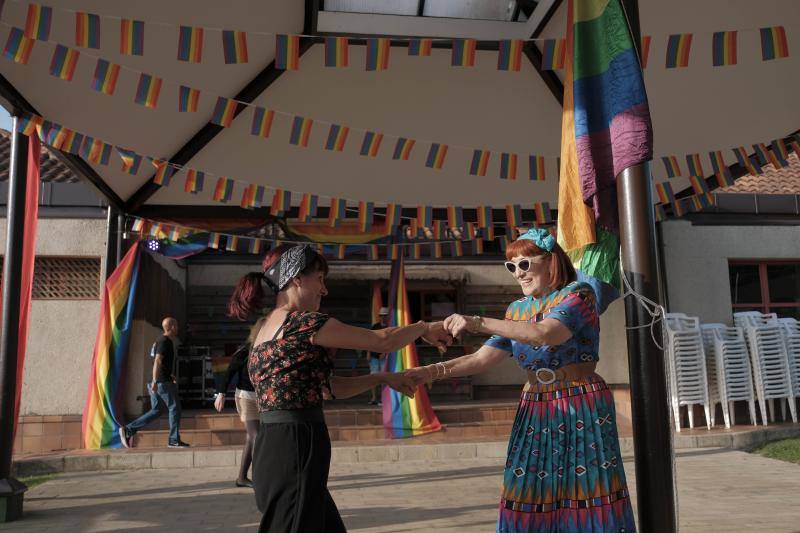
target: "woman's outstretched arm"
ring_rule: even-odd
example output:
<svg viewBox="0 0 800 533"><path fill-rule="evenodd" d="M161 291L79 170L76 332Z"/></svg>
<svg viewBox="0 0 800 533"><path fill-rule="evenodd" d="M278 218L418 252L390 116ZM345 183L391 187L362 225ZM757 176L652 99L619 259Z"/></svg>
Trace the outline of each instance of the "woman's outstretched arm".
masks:
<svg viewBox="0 0 800 533"><path fill-rule="evenodd" d="M484 345L475 352L470 354L446 361L407 370L404 374L410 377L418 384L427 383L447 377L462 377L481 373L498 364L509 356L509 352L495 347Z"/></svg>
<svg viewBox="0 0 800 533"><path fill-rule="evenodd" d="M400 373L381 372L372 374L352 377L340 377L334 376L330 377L331 392L334 397L338 399L350 398L368 390L378 385L386 385L399 392L413 398L416 388L416 384L411 377Z"/></svg>
<svg viewBox="0 0 800 533"><path fill-rule="evenodd" d="M442 322L427 323L421 321L404 327L390 327L377 330L373 330L347 325L331 317L315 335L312 342L317 345L332 348L345 348L385 353L398 350L420 338L442 350L452 342L452 338L444 329Z"/></svg>

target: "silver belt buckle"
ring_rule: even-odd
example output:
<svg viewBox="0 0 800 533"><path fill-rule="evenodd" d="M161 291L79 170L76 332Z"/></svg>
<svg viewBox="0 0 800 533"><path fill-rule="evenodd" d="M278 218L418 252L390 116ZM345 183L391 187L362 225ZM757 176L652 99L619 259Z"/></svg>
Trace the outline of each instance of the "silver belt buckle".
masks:
<svg viewBox="0 0 800 533"><path fill-rule="evenodd" d="M540 384L547 385L552 383L556 381L557 377L556 372L549 368L540 368L535 371L535 375L537 380ZM540 376L540 372L545 372L549 373L551 377L548 379L544 379Z"/></svg>

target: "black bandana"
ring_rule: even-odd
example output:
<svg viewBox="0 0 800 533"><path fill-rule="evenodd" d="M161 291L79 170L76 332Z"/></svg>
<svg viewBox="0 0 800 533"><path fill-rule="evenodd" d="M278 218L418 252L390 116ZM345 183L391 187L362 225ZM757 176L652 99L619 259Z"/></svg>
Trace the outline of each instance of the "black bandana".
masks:
<svg viewBox="0 0 800 533"><path fill-rule="evenodd" d="M307 244L291 247L282 254L277 262L264 273L264 278L266 283L276 294L282 290L286 285L309 265L317 255Z"/></svg>

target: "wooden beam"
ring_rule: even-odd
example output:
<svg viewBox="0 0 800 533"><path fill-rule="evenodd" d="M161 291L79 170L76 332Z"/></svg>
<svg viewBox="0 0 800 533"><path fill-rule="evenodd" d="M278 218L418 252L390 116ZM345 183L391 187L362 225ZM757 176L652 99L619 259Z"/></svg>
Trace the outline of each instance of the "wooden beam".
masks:
<svg viewBox="0 0 800 533"><path fill-rule="evenodd" d="M542 53L534 42L525 42L523 49L526 56L529 60L534 68L559 104L563 108L563 95L564 89L563 84L554 71L548 70L542 70ZM539 36L562 2L562 0L555 0L551 5L541 20L534 29L531 36L532 40Z"/></svg>

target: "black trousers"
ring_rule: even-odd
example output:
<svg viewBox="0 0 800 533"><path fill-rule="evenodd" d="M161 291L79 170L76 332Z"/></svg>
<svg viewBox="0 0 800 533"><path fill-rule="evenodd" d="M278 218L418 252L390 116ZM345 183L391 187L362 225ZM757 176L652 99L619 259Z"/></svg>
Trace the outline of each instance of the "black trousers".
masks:
<svg viewBox="0 0 800 533"><path fill-rule="evenodd" d="M263 513L259 533L345 533L346 529L327 487L331 455L331 445L327 427L323 422L260 423L254 447L252 471L257 508Z"/></svg>

